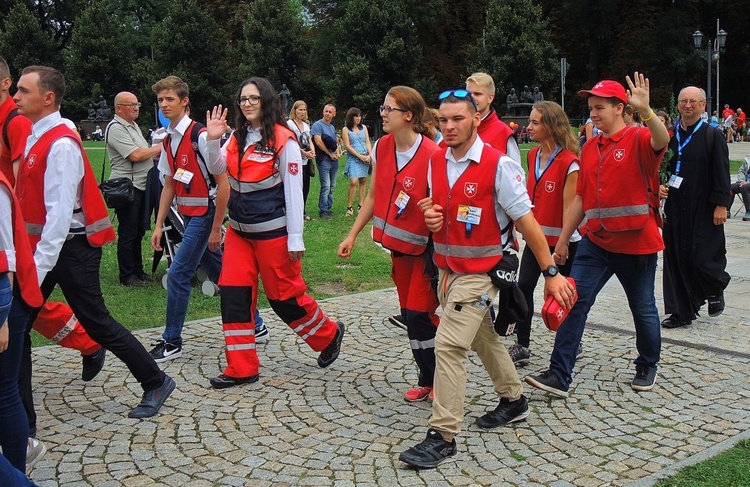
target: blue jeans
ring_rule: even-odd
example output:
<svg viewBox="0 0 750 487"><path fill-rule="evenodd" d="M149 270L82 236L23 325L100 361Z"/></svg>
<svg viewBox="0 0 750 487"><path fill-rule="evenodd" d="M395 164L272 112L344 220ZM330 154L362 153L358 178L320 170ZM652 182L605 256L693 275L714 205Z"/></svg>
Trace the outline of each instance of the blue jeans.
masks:
<svg viewBox="0 0 750 487"><path fill-rule="evenodd" d="M207 252L207 246L213 223L215 211L215 206L211 204L206 214L199 217L186 217L185 229L182 240L168 271L166 321L166 327L162 337L167 343L182 347L182 331L192 289L191 280L199 264L200 264L210 279L217 283L221 268L221 251L213 252Z"/></svg>
<svg viewBox="0 0 750 487"><path fill-rule="evenodd" d="M0 485L11 487L39 487L35 483L28 479L25 474L12 466L6 458L6 457L0 454Z"/></svg>
<svg viewBox="0 0 750 487"><path fill-rule="evenodd" d="M319 211L322 212L330 211L332 209L333 201L333 196L336 184L337 173L339 164L338 161L334 161L326 156L318 158L317 166L320 182Z"/></svg>
<svg viewBox="0 0 750 487"><path fill-rule="evenodd" d="M28 419L22 403L19 391L19 373L25 333L30 310L26 306L21 299L14 299L9 277L6 273L0 279L0 326L8 326L8 348L0 354L0 432L0 443L5 457L11 465L20 471L25 471L27 440L29 433ZM1 481L0 485L7 485ZM8 324L4 325L7 318Z"/></svg>
<svg viewBox="0 0 750 487"><path fill-rule="evenodd" d="M564 386L569 387L571 383L577 348L581 340L589 311L600 291L613 275L617 277L625 292L635 325L636 337L636 347L639 354L634 363L655 368L660 358L661 342L659 316L655 301L654 289L657 260L657 254L638 255L611 253L592 243L588 238L584 237L579 243L570 275L576 281L578 300L568 317L557 332L550 367Z"/></svg>

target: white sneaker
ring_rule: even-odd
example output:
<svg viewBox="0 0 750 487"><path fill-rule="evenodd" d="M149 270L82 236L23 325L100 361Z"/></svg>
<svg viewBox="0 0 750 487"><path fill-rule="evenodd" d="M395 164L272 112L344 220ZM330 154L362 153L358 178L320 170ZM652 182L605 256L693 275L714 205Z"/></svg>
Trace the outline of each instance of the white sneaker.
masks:
<svg viewBox="0 0 750 487"><path fill-rule="evenodd" d="M261 343L265 343L269 341L270 335L269 329L263 324L259 326L256 326L255 331L255 344Z"/></svg>
<svg viewBox="0 0 750 487"><path fill-rule="evenodd" d="M43 457L47 450L45 445L40 441L34 438L29 438L28 441L26 463L26 473L28 474L33 468L36 463Z"/></svg>

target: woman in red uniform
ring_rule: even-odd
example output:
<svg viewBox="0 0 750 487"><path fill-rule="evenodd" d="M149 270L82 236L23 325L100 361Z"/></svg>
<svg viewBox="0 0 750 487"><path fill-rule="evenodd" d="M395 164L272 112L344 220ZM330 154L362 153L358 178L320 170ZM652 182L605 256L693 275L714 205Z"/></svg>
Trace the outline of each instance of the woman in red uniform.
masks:
<svg viewBox="0 0 750 487"><path fill-rule="evenodd" d="M224 262L219 282L227 364L224 373L210 380L212 387L219 389L258 381L259 369L252 318L257 305L257 291L259 274L263 282L265 293L274 312L314 350L321 352L316 363L322 368L331 365L338 356L345 329L343 323L336 323L326 316L313 298L306 294L306 285L301 275L301 260L305 251L302 235L303 229L302 156L295 135L288 129L279 99L269 81L264 78L253 77L244 81L237 93L236 129L227 143L222 147L218 141L228 128L226 121L227 110L219 106L208 113L209 167L212 173L228 172L230 186L230 196L228 205L229 221L223 256Z"/></svg>
<svg viewBox="0 0 750 487"><path fill-rule="evenodd" d="M548 101L534 103L529 119L528 129L531 140L539 142L539 146L533 148L527 155L528 166L527 189L534 207L533 212L544 233L552 254L563 226L563 216L574 199L579 169L579 144L572 131L566 114L558 104ZM508 351L515 365L527 365L530 360L530 335L533 310L533 292L542 271L528 246L524 250L520 266L519 285L527 301L529 313L525 320L517 324L517 343L511 346ZM577 231L571 239L569 250L569 257L565 264L560 266L560 273L568 276L580 236Z"/></svg>
<svg viewBox="0 0 750 487"><path fill-rule="evenodd" d="M356 237L372 218L373 224L373 239L392 252L392 276L398 292L401 314L405 320L412 351L419 370L418 385L405 393L406 401L421 401L431 396L435 366L434 341L439 320L435 312L439 303L430 278L435 274L432 259L432 245L423 215L416 202L428 196L427 173L430 157L439 148L427 135L429 129L423 118L428 109L422 97L415 89L398 85L389 90L380 109L384 130L387 134L378 140L372 152L373 181L355 222L346 239L339 245L338 256L350 259Z"/></svg>

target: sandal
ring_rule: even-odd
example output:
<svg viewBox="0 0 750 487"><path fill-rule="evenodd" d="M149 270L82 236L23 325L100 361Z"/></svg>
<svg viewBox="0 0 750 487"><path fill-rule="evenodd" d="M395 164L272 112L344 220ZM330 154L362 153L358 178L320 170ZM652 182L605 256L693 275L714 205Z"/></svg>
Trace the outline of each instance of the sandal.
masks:
<svg viewBox="0 0 750 487"><path fill-rule="evenodd" d="M354 207L350 206L348 208L347 206L346 216L352 216L353 214L353 208Z"/></svg>
<svg viewBox="0 0 750 487"><path fill-rule="evenodd" d="M357 209L357 213L360 213L362 206L361 204L358 204Z"/></svg>

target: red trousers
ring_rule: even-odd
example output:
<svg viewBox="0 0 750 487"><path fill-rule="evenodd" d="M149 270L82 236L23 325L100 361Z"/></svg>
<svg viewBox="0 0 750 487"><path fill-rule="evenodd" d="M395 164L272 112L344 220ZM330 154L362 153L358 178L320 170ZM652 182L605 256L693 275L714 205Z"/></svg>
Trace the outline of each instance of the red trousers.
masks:
<svg viewBox="0 0 750 487"><path fill-rule="evenodd" d="M72 310L66 303L47 301L40 310L36 319L33 324L33 329L48 339L59 345L80 351L82 355L91 355L100 349L101 345L93 340L78 322Z"/></svg>
<svg viewBox="0 0 750 487"><path fill-rule="evenodd" d="M427 273L427 259L431 258L431 254L427 252L419 256L392 254L392 278L396 286L402 315L407 327L407 331L413 355L419 371L418 386L433 386L435 367L435 354L434 347L439 318L435 313L439 303L429 275Z"/></svg>
<svg viewBox="0 0 750 487"><path fill-rule="evenodd" d="M335 322L326 316L315 300L306 293L307 287L301 275L301 261L290 262L286 236L268 240L252 240L243 238L230 227L226 234L222 270L219 280L223 329L225 338L227 366L223 374L237 379L259 374L259 361L255 346L253 315L257 305L257 292L259 275L262 280L265 293L274 312L315 351L321 351L333 341L338 328Z"/></svg>

